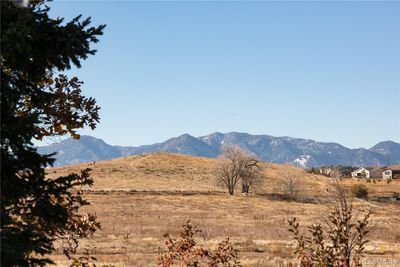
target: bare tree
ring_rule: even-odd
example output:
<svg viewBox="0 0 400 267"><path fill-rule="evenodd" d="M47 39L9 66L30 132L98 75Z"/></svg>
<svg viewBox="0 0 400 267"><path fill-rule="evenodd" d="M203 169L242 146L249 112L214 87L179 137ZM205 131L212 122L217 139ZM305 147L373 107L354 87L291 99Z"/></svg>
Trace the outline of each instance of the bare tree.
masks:
<svg viewBox="0 0 400 267"><path fill-rule="evenodd" d="M218 166L216 174L216 181L217 185L223 186L227 188L230 195L233 195L236 187L240 180L242 182L242 192L249 193L250 187L258 183L261 177L261 170L260 161L253 158L246 153L237 146L225 146L222 150L221 164Z"/></svg>
<svg viewBox="0 0 400 267"><path fill-rule="evenodd" d="M255 185L257 185L261 182L262 174L262 169L260 165L260 161L244 155L243 160L243 166L240 173L240 177L242 182L242 193L246 193L246 196L249 192L251 187Z"/></svg>
<svg viewBox="0 0 400 267"><path fill-rule="evenodd" d="M217 185L223 186L227 188L230 195L233 195L235 190L236 186L240 179L240 171L242 162L241 159L241 153L239 148L232 146L222 148L223 151L221 159L221 164L217 167L216 181Z"/></svg>
<svg viewBox="0 0 400 267"><path fill-rule="evenodd" d="M291 198L295 197L297 195L298 191L298 174L296 170L292 167L290 167L283 169L280 173L280 174L283 179L282 188L285 194Z"/></svg>

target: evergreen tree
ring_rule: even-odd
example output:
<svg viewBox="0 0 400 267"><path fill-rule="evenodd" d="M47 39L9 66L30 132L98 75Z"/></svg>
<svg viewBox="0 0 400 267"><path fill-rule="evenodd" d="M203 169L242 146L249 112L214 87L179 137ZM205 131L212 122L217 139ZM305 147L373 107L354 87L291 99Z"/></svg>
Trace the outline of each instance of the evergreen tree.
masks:
<svg viewBox="0 0 400 267"><path fill-rule="evenodd" d="M62 18L51 19L48 14L49 9L44 1L32 1L25 7L19 5L20 1L1 1L1 165L1 266L41 266L52 262L45 256L55 250L55 242L59 240L64 253L69 256L76 248L79 238L87 237L100 227L94 215L78 213L80 207L89 204L82 196L82 187L93 184L88 168L79 174L73 174L52 179L46 177L45 168L53 164L53 155L39 155L32 142L35 139L40 140L45 137L61 136L70 134L73 138L79 138L76 130L85 126L94 129L99 120L98 112L99 108L93 98L86 98L81 93L82 82L75 77L69 78L61 73L74 65L80 68L80 61L97 52L90 49L90 44L98 41L97 37L101 35L105 26L89 27L90 19L83 19L79 16L66 23Z"/></svg>

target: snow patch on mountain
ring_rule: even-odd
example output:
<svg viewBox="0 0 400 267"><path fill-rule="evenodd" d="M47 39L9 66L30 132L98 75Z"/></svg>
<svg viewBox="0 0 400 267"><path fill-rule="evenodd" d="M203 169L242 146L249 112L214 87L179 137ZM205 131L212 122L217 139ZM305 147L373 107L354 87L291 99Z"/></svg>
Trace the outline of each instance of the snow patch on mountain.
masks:
<svg viewBox="0 0 400 267"><path fill-rule="evenodd" d="M307 168L307 164L308 160L312 157L309 155L303 155L299 157L294 160L293 161L294 164L305 168L306 166Z"/></svg>

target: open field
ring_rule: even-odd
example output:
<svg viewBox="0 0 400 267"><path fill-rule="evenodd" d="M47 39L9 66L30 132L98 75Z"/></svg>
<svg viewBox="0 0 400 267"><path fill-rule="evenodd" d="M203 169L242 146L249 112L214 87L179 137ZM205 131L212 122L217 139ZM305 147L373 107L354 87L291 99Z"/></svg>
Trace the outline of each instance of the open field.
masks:
<svg viewBox="0 0 400 267"><path fill-rule="evenodd" d="M81 248L90 248L92 253L98 260L98 264L112 264L116 266L154 266L160 248L164 248L165 232L175 236L185 222L189 219L203 230L198 236L199 243L212 247L228 235L240 253L240 259L243 266L277 266L281 263L294 262L293 244L287 230L287 218L297 217L302 225L307 226L314 222L326 213L330 186L330 178L308 174L302 170L285 165L264 163L265 178L262 185L247 196L238 192L233 196L229 196L223 188L216 187L213 182L213 172L219 160L171 154L149 154L93 163L49 169L49 175L61 175L87 167L93 168L94 186L86 191L86 197L93 204L84 209L97 214L102 227L91 239L82 241ZM371 207L373 212L371 219L376 228L370 237L366 252L367 266L382 266L382 260L389 260L400 265L400 202L382 202L354 200L355 209L365 206ZM348 187L357 183L366 185L371 196L390 196L392 192L400 192L400 181L368 183L349 179L343 183ZM297 178L298 197L295 202L276 197L283 193L281 171L291 167ZM68 261L61 255L54 255L59 265L66 265Z"/></svg>

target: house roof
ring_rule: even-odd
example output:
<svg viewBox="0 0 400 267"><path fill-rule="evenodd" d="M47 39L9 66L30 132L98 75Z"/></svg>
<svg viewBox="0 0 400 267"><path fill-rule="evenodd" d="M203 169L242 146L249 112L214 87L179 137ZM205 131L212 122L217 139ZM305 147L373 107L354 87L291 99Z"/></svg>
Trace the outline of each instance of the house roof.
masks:
<svg viewBox="0 0 400 267"><path fill-rule="evenodd" d="M363 169L370 171L373 170L369 167L361 167L357 169L352 172L357 172L362 170Z"/></svg>
<svg viewBox="0 0 400 267"><path fill-rule="evenodd" d="M385 168L385 170L389 170L387 169L394 171L400 171L400 164L396 165L392 165Z"/></svg>

